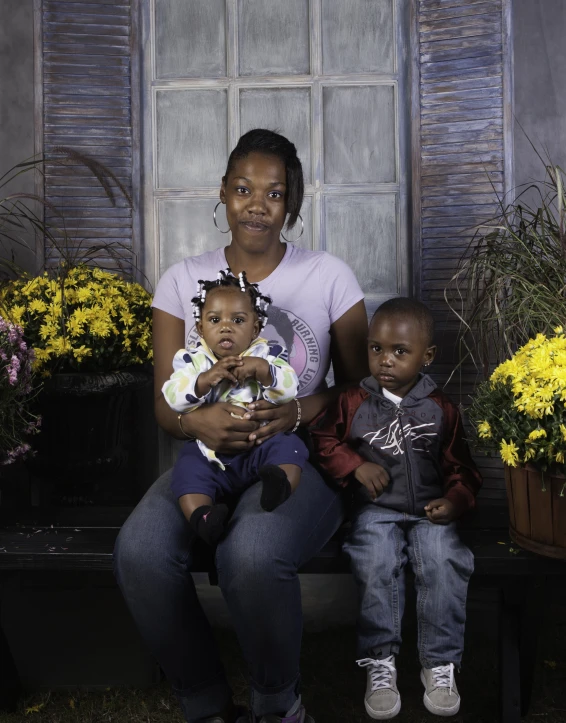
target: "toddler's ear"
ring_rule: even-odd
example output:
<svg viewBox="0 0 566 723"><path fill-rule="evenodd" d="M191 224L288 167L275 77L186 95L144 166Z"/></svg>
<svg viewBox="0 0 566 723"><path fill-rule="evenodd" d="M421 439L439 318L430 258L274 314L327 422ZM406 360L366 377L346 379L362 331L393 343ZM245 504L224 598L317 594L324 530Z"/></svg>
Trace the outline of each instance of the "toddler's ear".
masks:
<svg viewBox="0 0 566 723"><path fill-rule="evenodd" d="M437 348L435 345L434 345L427 348L424 355L423 364L426 368L431 364L435 357Z"/></svg>
<svg viewBox="0 0 566 723"><path fill-rule="evenodd" d="M195 325L196 330L200 338L201 337L203 336L202 328L202 324L201 321L197 321Z"/></svg>

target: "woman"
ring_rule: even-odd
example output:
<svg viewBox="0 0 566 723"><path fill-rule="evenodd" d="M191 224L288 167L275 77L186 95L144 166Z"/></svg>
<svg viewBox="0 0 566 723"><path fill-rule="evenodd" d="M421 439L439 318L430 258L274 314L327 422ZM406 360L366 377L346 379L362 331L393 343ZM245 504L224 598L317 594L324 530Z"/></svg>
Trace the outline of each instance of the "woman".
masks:
<svg viewBox="0 0 566 723"><path fill-rule="evenodd" d="M303 199L303 171L294 144L274 132L258 129L245 134L231 154L220 192L232 237L228 247L186 259L170 268L159 281L154 301L153 341L155 372L155 412L159 425L175 438L196 437L213 450L233 454L313 419L335 397L335 390L326 390L325 379L331 360L337 384L357 382L368 373L366 348L367 324L363 295L349 267L327 253L300 250L279 238L288 215L287 229L295 226ZM162 476L147 493L122 528L114 555L117 580L145 641L174 687L187 721L215 723L263 723L280 720L289 723L312 723L299 699L299 659L302 628L301 600L297 569L321 549L341 523L344 513L339 493L325 484L316 470L307 464L296 493L274 512L266 513L259 505L260 485L254 485L240 497L227 532L216 551L219 580L251 674L251 710L248 716L238 717L207 619L199 603L189 571L194 537L170 488L170 472ZM178 416L165 402L160 390L171 373L174 354L189 343L194 324L190 301L199 278L211 278L228 265L234 274L245 271L250 282L256 282L273 301L264 335L271 340L285 339L300 382L299 401L276 407L262 400L241 419L241 410L228 404L205 405L188 415Z"/></svg>

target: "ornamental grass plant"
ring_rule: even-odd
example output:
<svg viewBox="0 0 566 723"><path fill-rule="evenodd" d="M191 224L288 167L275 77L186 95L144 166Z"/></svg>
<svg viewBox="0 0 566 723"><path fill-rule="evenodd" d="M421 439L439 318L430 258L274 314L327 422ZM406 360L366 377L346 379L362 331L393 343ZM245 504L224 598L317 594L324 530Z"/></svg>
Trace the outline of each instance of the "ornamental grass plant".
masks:
<svg viewBox="0 0 566 723"><path fill-rule="evenodd" d="M547 335L566 321L566 199L562 168L543 161L546 176L541 183L531 184L521 192L514 202L505 207L501 202L501 215L478 229L445 292L445 300L460 321L459 342L461 364L471 360L487 380L494 365L501 363L539 333Z"/></svg>
<svg viewBox="0 0 566 723"><path fill-rule="evenodd" d="M496 367L489 380L481 383L474 394L469 414L482 447L497 452L505 464L514 467L530 464L541 471L554 474L563 471L566 457L566 337L562 327L557 327L552 335L538 334L523 346L509 359Z"/></svg>

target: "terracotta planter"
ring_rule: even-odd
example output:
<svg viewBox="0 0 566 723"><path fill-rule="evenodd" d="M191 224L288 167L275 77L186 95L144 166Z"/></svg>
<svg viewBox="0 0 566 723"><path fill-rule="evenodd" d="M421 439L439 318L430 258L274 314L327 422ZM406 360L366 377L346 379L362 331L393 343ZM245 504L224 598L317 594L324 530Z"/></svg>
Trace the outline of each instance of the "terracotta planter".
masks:
<svg viewBox="0 0 566 723"><path fill-rule="evenodd" d="M559 496L566 482L566 475L545 473L544 480L541 473L531 468L512 468L505 466L505 475L510 516L510 536L522 548L546 556L566 560L566 492L564 497Z"/></svg>

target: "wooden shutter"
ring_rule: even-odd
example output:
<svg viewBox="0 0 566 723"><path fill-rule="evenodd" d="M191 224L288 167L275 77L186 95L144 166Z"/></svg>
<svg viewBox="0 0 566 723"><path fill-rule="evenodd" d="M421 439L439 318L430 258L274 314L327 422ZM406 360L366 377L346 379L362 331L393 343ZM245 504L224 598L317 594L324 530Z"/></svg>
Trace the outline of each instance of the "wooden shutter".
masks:
<svg viewBox="0 0 566 723"><path fill-rule="evenodd" d="M434 368L439 379L446 380L455 366L454 345L458 322L444 301L444 290L474 234L474 228L497 215L500 200L512 186L511 82L510 23L510 0L416 0L413 34L413 55L416 72L413 83L413 99L418 111L414 127L413 228L416 294L432 309L436 317L441 356ZM496 460L483 458L479 460L484 476L484 496L500 497L504 494L500 467ZM448 390L452 397L467 403L478 377L472 368L467 368L455 376Z"/></svg>
<svg viewBox="0 0 566 723"><path fill-rule="evenodd" d="M92 2L81 0L43 0L41 7L43 118L43 147L47 156L56 155L57 147L66 146L96 159L114 172L131 196L137 192L133 174L132 65L133 26L130 0L99 0ZM126 247L122 253L126 266L130 265L134 254L133 213L127 202L121 197L113 208L96 179L77 162L64 167L48 162L44 182L45 199L63 211L66 230L71 237L88 245L98 241L119 242ZM111 259L99 260L100 265L114 265Z"/></svg>

